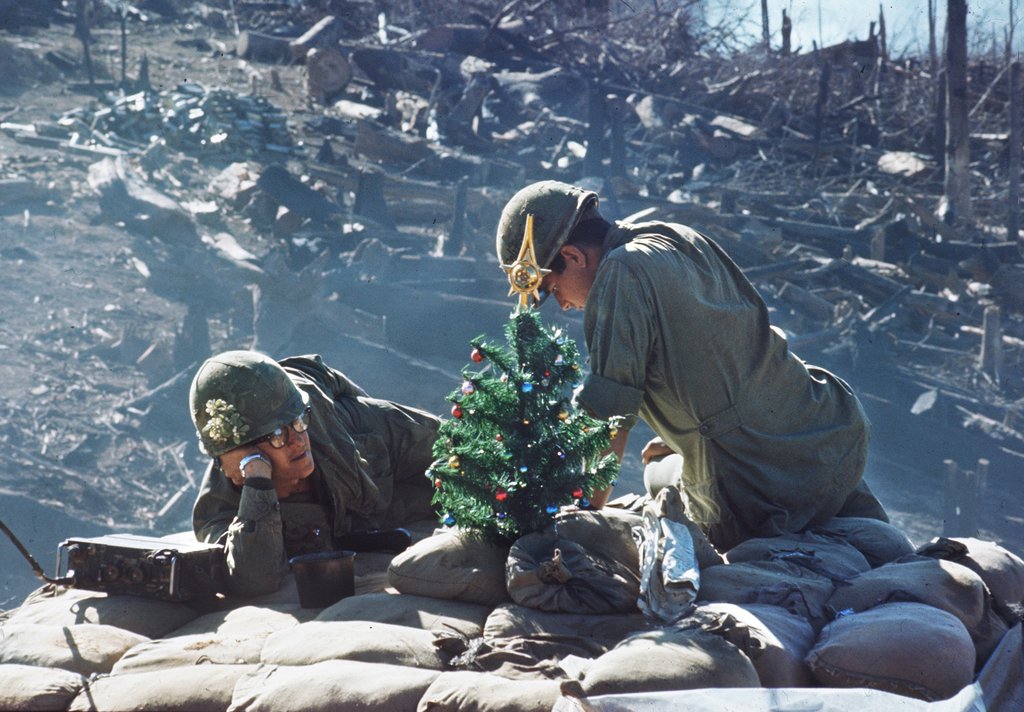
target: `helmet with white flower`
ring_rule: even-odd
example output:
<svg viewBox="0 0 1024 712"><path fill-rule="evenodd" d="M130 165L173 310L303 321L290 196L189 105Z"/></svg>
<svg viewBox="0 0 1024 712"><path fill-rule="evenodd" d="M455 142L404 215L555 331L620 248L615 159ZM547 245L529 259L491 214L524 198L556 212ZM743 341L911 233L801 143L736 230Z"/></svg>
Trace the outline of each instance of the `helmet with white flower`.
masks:
<svg viewBox="0 0 1024 712"><path fill-rule="evenodd" d="M280 365L268 356L254 351L226 351L206 360L194 375L189 394L190 412L202 450L212 457L217 457L230 450L258 439L285 424L290 423L302 416L308 405L308 395L299 389Z"/></svg>

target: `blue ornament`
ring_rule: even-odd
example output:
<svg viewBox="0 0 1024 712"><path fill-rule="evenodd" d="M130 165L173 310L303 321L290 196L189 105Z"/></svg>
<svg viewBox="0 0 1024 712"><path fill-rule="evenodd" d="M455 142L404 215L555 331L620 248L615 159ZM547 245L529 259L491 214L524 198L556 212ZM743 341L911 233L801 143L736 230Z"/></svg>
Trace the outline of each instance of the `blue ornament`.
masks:
<svg viewBox="0 0 1024 712"><path fill-rule="evenodd" d="M580 507L585 509L589 507L590 503L588 499L584 498L580 500Z"/></svg>
<svg viewBox="0 0 1024 712"><path fill-rule="evenodd" d="M505 519L508 515L504 512L498 512L497 515L496 515L498 519Z"/></svg>
<svg viewBox="0 0 1024 712"><path fill-rule="evenodd" d="M558 354L555 359L554 362L555 365L563 365L564 363L564 359L562 355Z"/></svg>
<svg viewBox="0 0 1024 712"><path fill-rule="evenodd" d="M524 382L521 387L522 392L527 393L531 392L533 389L533 384L529 382Z"/></svg>
<svg viewBox="0 0 1024 712"><path fill-rule="evenodd" d="M453 516L449 513L445 518L444 520L444 524L448 526L451 526L455 524L455 520Z"/></svg>
<svg viewBox="0 0 1024 712"><path fill-rule="evenodd" d="M430 479L434 479L434 474L431 470L427 469L425 473L426 478Z"/></svg>
<svg viewBox="0 0 1024 712"><path fill-rule="evenodd" d="M559 449L556 452L557 457L558 457L563 460L566 459L566 454L563 450Z"/></svg>
<svg viewBox="0 0 1024 712"><path fill-rule="evenodd" d="M525 473L528 471L528 467L526 465L522 465L519 467L519 471L523 473Z"/></svg>
<svg viewBox="0 0 1024 712"><path fill-rule="evenodd" d="M463 382L461 388L461 392L467 395L472 393L476 390L474 385L471 381L467 380Z"/></svg>
<svg viewBox="0 0 1024 712"><path fill-rule="evenodd" d="M547 505L546 510L547 514L552 515L557 513L559 508L557 506L553 505Z"/></svg>

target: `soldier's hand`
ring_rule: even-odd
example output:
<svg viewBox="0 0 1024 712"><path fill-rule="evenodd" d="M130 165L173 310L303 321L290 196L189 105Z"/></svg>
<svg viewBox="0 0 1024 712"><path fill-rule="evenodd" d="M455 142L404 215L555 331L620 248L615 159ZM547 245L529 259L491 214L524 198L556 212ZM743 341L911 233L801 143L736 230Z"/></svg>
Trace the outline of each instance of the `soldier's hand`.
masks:
<svg viewBox="0 0 1024 712"><path fill-rule="evenodd" d="M261 453L257 447L239 447L220 455L220 465L222 470L232 483L238 486L242 485L246 477L271 477L272 469L270 462L262 459L255 459L248 462L243 473L240 466L242 459L249 455Z"/></svg>
<svg viewBox="0 0 1024 712"><path fill-rule="evenodd" d="M655 437L646 444L641 452L642 461L644 465L657 458L671 454L674 452L660 437Z"/></svg>

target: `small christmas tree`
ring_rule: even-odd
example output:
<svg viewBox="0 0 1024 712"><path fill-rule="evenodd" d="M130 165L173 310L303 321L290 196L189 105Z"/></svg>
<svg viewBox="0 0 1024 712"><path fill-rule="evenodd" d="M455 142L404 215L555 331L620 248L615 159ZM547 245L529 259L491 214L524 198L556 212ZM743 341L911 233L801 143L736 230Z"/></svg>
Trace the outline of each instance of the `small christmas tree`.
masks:
<svg viewBox="0 0 1024 712"><path fill-rule="evenodd" d="M505 327L507 346L493 344L480 337L472 341L471 364L463 369L463 385L449 395L452 418L441 425L433 453L436 461L428 474L436 486L433 502L440 507L442 523L481 533L492 540L509 543L522 535L545 528L563 505L587 506L589 497L613 484L620 465L614 454L602 455L609 447L616 423L599 421L573 407L570 396L581 375L576 344L559 328L546 328L537 313L528 306L524 295L535 294L543 273L532 260L532 221L528 219L523 249L516 264L506 268L514 291L520 293L520 304Z"/></svg>

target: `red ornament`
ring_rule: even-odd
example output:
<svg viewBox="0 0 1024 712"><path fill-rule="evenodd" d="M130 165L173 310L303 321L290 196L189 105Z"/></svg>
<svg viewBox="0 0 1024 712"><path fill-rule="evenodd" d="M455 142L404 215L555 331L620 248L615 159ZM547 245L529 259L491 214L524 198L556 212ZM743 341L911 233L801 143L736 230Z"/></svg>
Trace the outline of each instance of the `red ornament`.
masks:
<svg viewBox="0 0 1024 712"><path fill-rule="evenodd" d="M483 361L485 357L478 349L474 348L470 356L472 361L479 363Z"/></svg>
<svg viewBox="0 0 1024 712"><path fill-rule="evenodd" d="M508 497L508 493L504 489L498 490L495 494L495 499L500 502L504 502Z"/></svg>
<svg viewBox="0 0 1024 712"><path fill-rule="evenodd" d="M442 482L440 478L436 479L435 478L434 484L437 489L441 489L442 487Z"/></svg>
<svg viewBox="0 0 1024 712"><path fill-rule="evenodd" d="M576 487L572 493L573 498L578 499L582 498L584 494L582 488Z"/></svg>
<svg viewBox="0 0 1024 712"><path fill-rule="evenodd" d="M544 372L544 376L546 377L550 377L551 375L551 371L546 369Z"/></svg>
<svg viewBox="0 0 1024 712"><path fill-rule="evenodd" d="M463 414L463 410L459 404L456 404L452 407L451 412L452 416L456 418L461 418Z"/></svg>
<svg viewBox="0 0 1024 712"><path fill-rule="evenodd" d="M496 441L500 442L503 441L503 437L501 433L497 433L495 437Z"/></svg>

